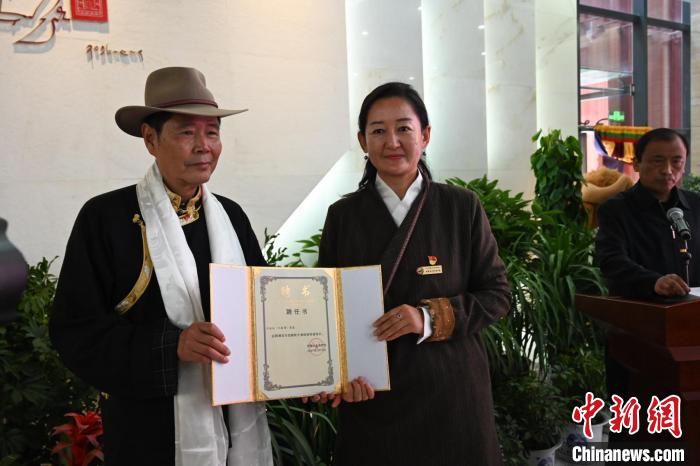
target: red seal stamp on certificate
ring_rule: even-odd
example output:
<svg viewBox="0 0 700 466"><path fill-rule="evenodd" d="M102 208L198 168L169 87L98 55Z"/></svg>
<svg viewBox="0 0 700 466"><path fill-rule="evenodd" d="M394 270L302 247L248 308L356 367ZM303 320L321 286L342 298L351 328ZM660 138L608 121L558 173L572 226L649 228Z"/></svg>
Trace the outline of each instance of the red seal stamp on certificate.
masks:
<svg viewBox="0 0 700 466"><path fill-rule="evenodd" d="M71 0L71 15L72 19L76 20L100 22L108 22L107 0Z"/></svg>
<svg viewBox="0 0 700 466"><path fill-rule="evenodd" d="M327 344L322 341L321 339L317 338L312 338L307 344L307 352L313 356L317 356L321 355L327 351Z"/></svg>

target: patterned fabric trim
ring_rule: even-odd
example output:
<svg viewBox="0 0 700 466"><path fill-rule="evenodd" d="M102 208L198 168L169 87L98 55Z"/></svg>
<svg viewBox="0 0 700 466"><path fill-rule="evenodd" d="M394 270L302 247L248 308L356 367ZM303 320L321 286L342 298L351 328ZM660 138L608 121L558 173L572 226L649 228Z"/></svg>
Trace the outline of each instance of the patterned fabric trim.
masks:
<svg viewBox="0 0 700 466"><path fill-rule="evenodd" d="M450 301L448 298L433 298L431 299L423 299L420 304L428 306L431 319L433 333L426 341L431 342L448 340L452 335L454 330L455 322L454 310Z"/></svg>
<svg viewBox="0 0 700 466"><path fill-rule="evenodd" d="M199 220L199 211L202 205L201 201L202 199L202 189L198 188L195 194L187 203L183 203L181 196L171 191L165 186L166 192L179 218L181 227Z"/></svg>

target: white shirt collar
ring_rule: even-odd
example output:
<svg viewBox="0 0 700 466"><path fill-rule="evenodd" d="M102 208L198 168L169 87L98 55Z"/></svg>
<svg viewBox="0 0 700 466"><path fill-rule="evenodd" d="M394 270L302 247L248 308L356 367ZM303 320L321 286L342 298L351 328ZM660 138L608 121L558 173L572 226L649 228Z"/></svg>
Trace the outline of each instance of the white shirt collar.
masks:
<svg viewBox="0 0 700 466"><path fill-rule="evenodd" d="M421 190L423 178L419 170L418 175L407 191L403 199L399 199L398 195L393 191L383 179L377 174L375 182L375 186L379 194L393 218L397 226L400 226L409 211L412 204L418 196Z"/></svg>

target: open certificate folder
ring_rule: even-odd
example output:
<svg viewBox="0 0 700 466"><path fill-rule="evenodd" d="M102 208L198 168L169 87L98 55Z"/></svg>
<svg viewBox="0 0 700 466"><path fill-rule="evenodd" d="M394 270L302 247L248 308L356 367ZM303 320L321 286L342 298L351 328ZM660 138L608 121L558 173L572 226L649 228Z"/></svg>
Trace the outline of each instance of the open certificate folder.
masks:
<svg viewBox="0 0 700 466"><path fill-rule="evenodd" d="M390 390L390 384L386 342L377 341L371 324L384 313L380 266L344 268L288 268L252 267L210 264L211 304L211 319L225 335L225 343L231 351L228 364L212 362L212 402L217 405L306 396L322 392L340 393L350 380L363 375L376 390Z"/></svg>

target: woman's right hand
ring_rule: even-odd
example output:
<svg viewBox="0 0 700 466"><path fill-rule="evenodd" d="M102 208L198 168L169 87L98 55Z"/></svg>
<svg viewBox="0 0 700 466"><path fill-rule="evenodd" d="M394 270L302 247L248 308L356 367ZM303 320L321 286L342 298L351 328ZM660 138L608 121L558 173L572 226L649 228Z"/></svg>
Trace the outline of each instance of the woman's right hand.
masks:
<svg viewBox="0 0 700 466"><path fill-rule="evenodd" d="M358 377L351 382L343 393L339 395L331 393L322 392L311 397L303 397L301 402L306 403L310 400L315 402L325 403L332 399L332 407L336 408L342 401L351 402L365 401L374 398L374 389L364 377Z"/></svg>

